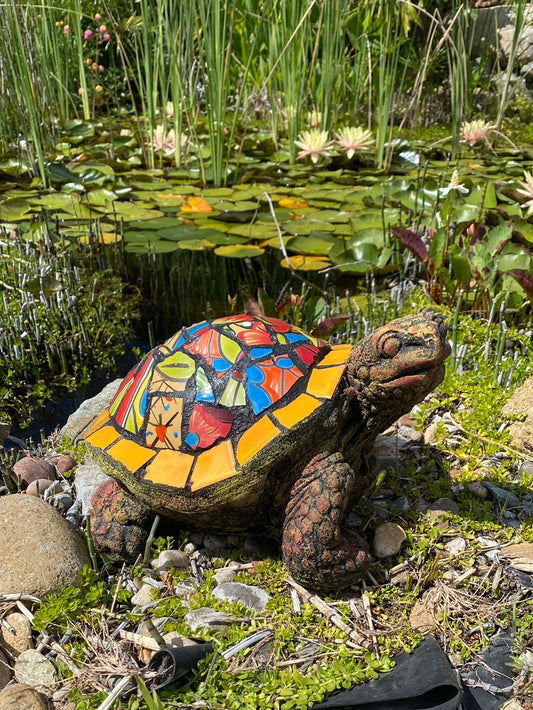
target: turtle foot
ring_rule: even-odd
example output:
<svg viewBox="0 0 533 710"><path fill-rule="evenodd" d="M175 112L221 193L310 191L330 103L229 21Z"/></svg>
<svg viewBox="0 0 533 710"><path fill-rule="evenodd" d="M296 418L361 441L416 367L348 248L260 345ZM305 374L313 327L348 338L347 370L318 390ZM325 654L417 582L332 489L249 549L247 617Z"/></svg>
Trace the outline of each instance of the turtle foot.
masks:
<svg viewBox="0 0 533 710"><path fill-rule="evenodd" d="M110 560L115 562L135 559L138 555L143 553L148 533L146 527L149 523L150 517L150 509L128 493L113 479L109 479L97 488L91 499L92 512L90 521L92 541L97 551L108 556Z"/></svg>

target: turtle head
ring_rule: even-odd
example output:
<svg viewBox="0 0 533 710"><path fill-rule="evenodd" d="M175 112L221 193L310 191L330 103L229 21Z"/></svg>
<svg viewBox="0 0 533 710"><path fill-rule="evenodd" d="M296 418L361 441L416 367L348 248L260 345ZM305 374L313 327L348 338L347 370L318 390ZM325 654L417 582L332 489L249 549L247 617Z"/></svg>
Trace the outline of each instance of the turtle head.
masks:
<svg viewBox="0 0 533 710"><path fill-rule="evenodd" d="M445 370L444 362L451 350L447 338L447 330L443 317L427 307L417 314L399 318L365 336L353 349L347 361L348 398L352 392L357 399L366 420L378 419L381 427L385 428L423 399L431 391L443 381Z"/></svg>

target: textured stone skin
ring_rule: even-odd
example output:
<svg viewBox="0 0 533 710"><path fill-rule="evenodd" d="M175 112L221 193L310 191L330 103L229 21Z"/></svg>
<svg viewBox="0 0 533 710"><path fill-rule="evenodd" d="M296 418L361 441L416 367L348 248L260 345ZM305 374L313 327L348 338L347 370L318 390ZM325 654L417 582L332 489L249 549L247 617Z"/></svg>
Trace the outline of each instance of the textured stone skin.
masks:
<svg viewBox="0 0 533 710"><path fill-rule="evenodd" d="M293 577L310 589L338 593L355 583L371 558L365 543L342 527L346 513L373 480L373 472L366 462L376 436L423 399L444 378L444 361L450 352L444 321L433 310L425 309L418 314L398 319L376 330L356 344L347 360L345 373L333 398L313 415L267 445L239 475L203 489L194 495L184 490L140 482L123 470L116 470L102 457L98 461L127 488L155 511L171 517L188 529L218 532L247 531L264 533L281 539L283 559ZM121 559L141 551L135 507L121 502L122 488L110 485L102 494L98 490L91 501L97 514L92 523L92 531L96 546ZM126 528L119 532L117 517Z"/></svg>

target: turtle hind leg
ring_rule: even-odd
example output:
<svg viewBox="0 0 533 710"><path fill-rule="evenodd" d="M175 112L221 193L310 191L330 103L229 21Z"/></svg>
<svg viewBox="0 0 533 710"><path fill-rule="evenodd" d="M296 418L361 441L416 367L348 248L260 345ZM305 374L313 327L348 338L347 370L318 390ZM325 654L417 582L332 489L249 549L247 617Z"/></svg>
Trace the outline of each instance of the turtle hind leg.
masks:
<svg viewBox="0 0 533 710"><path fill-rule="evenodd" d="M341 527L348 507L353 498L356 480L353 469L343 460L340 453L316 455L307 465L293 487L286 509L283 531L282 548L284 562L295 580L310 589L335 594L347 588L359 580L364 569L372 561L364 542Z"/></svg>
<svg viewBox="0 0 533 710"><path fill-rule="evenodd" d="M138 555L143 553L148 534L147 528L150 521L150 512L148 507L125 491L114 479L109 479L98 487L91 497L91 504L90 527L92 540L97 552L107 555L111 562L133 561Z"/></svg>

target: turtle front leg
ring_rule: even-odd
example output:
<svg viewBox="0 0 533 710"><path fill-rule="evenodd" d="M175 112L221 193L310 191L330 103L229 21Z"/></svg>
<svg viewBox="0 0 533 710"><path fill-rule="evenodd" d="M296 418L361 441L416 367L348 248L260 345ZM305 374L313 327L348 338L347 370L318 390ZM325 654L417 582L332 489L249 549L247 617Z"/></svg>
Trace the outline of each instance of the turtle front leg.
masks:
<svg viewBox="0 0 533 710"><path fill-rule="evenodd" d="M91 497L91 508L90 523L92 540L97 551L105 555L113 562L120 562L134 559L143 552L148 534L147 529L149 525L150 512L148 507L128 493L113 479L109 479L98 487Z"/></svg>
<svg viewBox="0 0 533 710"><path fill-rule="evenodd" d="M356 477L353 470L342 458L340 453L323 453L316 456L309 462L294 485L286 509L283 531L282 546L283 559L294 579L309 589L335 594L355 583L360 577L363 569L371 560L366 544L348 531L341 529L347 508L355 495Z"/></svg>

